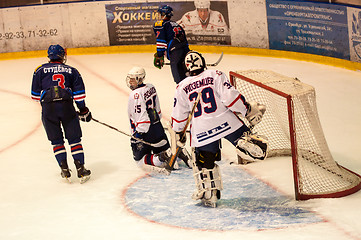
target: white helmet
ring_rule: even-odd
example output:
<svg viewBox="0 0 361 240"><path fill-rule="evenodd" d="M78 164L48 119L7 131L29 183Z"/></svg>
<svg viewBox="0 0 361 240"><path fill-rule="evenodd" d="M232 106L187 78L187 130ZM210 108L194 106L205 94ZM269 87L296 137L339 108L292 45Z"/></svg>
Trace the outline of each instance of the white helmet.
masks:
<svg viewBox="0 0 361 240"><path fill-rule="evenodd" d="M205 60L201 54L195 51L191 51L187 53L185 57L184 63L187 69L190 73L190 75L197 75L202 72L203 72L206 67L206 65Z"/></svg>
<svg viewBox="0 0 361 240"><path fill-rule="evenodd" d="M126 78L126 82L128 87L133 90L137 88L140 84L142 84L145 78L146 74L144 69L140 67L133 67L128 73L128 74ZM132 85L131 85L130 81L133 80L135 80L137 84L136 86Z"/></svg>
<svg viewBox="0 0 361 240"><path fill-rule="evenodd" d="M195 0L194 2L196 10L197 9L206 9L204 8L210 9L210 0Z"/></svg>

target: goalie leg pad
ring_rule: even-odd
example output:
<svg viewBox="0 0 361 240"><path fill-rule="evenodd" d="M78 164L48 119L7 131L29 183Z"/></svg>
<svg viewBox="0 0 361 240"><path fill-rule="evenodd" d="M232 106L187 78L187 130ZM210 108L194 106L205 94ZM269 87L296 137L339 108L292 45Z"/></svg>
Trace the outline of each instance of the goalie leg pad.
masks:
<svg viewBox="0 0 361 240"><path fill-rule="evenodd" d="M193 192L192 199L197 200L201 200L205 206L216 207L217 201L221 196L220 192L223 188L223 185L219 167L217 164L214 164L214 168L212 169L203 168L199 169L196 165L194 161L192 161L193 171L195 181L196 185L196 192ZM195 154L193 152L193 158L195 158Z"/></svg>
<svg viewBox="0 0 361 240"><path fill-rule="evenodd" d="M248 161L253 161L262 160L266 159L268 152L268 139L264 136L259 135L255 134L245 134L247 135L241 137L236 146L237 154L239 157Z"/></svg>

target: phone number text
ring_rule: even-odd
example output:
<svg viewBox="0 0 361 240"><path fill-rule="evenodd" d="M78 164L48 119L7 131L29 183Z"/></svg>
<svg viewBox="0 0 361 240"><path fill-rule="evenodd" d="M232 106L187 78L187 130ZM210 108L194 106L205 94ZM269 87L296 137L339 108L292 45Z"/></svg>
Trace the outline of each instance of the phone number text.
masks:
<svg viewBox="0 0 361 240"><path fill-rule="evenodd" d="M32 30L24 31L10 32L0 33L0 40L6 40L21 39L25 38L44 37L53 37L58 35L58 30L56 29L44 30L46 29L43 29L39 30Z"/></svg>

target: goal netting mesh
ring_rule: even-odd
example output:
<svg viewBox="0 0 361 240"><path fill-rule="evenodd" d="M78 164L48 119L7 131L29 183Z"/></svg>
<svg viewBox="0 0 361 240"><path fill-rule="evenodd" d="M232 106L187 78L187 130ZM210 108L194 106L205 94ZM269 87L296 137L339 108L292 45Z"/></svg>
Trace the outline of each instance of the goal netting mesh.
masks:
<svg viewBox="0 0 361 240"><path fill-rule="evenodd" d="M255 126L254 131L268 137L270 151L268 157L279 156L292 156L294 180L296 199L301 200L322 197L341 197L358 191L361 187L361 179L359 175L339 165L333 158L328 147L319 119L316 103L315 91L313 87L303 83L297 79L285 76L271 71L263 70L249 70L245 71L230 72L231 83L245 96L248 101L253 100L266 105L267 109L261 123Z"/></svg>

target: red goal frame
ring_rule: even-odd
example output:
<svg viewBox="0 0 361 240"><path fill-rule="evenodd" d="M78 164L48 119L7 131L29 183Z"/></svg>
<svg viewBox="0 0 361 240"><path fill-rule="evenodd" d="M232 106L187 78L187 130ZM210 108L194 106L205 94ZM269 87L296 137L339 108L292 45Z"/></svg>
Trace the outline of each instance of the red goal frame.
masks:
<svg viewBox="0 0 361 240"><path fill-rule="evenodd" d="M292 164L294 184L295 196L296 200L306 200L316 198L336 198L346 196L355 193L361 189L361 182L357 185L349 189L342 191L335 192L326 194L304 194L300 193L299 184L298 160L297 147L297 141L295 128L294 121L294 104L293 100L292 95L288 94L276 89L244 76L232 71L230 71L229 75L231 84L235 87L235 78L239 78L243 80L267 90L285 98L287 102L287 108L289 125L290 139L291 150ZM340 167L357 176L361 179L361 176L354 172L342 166L338 165Z"/></svg>

